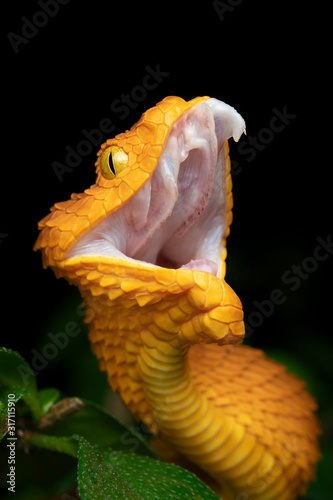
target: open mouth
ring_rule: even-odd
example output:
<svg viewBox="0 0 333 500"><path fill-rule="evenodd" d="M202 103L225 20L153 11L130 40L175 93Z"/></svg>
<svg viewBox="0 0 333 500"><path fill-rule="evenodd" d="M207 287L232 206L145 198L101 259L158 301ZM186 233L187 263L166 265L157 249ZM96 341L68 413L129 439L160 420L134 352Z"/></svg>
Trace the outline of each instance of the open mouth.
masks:
<svg viewBox="0 0 333 500"><path fill-rule="evenodd" d="M88 255L98 255L142 263L155 267L194 269L221 276L221 266L222 242L227 226L227 213L231 209L228 197L227 177L228 157L225 142L232 136L236 142L245 130L244 120L233 108L222 102L215 99L208 99L184 113L172 126L157 165L152 175L138 192L123 206L100 222L81 238L69 252L68 257Z"/></svg>

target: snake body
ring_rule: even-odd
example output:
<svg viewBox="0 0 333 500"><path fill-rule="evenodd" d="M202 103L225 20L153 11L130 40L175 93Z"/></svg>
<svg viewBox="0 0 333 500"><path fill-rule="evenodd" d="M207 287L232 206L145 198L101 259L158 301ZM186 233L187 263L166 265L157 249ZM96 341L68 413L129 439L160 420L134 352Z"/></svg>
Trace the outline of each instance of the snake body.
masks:
<svg viewBox="0 0 333 500"><path fill-rule="evenodd" d="M84 301L92 348L99 360L101 370L106 371L111 388L117 391L135 416L213 479L224 499L243 500L292 500L305 493L308 482L313 479L319 454L317 440L319 431L315 414L316 404L299 379L287 373L284 367L268 359L261 350L239 345L244 337L243 309L239 298L225 281L226 240L232 219L232 192L228 140L232 135L236 141L245 129L244 121L232 107L214 99L199 97L188 102L172 95L146 111L131 129L102 144L96 164L97 182L80 194L73 194L70 200L55 204L48 215L39 223L40 233L34 248L42 251L44 267L50 266L58 277L64 277L79 288Z"/></svg>

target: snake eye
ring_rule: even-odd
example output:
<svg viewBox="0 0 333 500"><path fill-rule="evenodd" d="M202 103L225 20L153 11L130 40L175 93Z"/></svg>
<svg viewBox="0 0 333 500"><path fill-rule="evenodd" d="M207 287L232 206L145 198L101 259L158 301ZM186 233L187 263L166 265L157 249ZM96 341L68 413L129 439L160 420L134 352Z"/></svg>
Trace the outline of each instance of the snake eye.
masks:
<svg viewBox="0 0 333 500"><path fill-rule="evenodd" d="M101 156L100 167L102 172L105 178L109 179L113 179L120 171L127 167L128 161L128 156L123 149L117 146L112 146L105 149Z"/></svg>

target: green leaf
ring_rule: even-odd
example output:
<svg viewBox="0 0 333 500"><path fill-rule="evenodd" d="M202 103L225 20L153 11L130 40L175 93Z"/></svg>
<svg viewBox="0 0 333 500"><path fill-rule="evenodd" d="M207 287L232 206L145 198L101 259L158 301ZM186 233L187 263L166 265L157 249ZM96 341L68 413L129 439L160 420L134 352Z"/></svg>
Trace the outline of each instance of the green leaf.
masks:
<svg viewBox="0 0 333 500"><path fill-rule="evenodd" d="M61 395L59 391L57 389L53 388L45 388L37 393L37 397L43 414L44 416L54 404L59 400Z"/></svg>
<svg viewBox="0 0 333 500"><path fill-rule="evenodd" d="M145 440L142 435L116 417L112 415L95 403L83 399L84 407L80 410L62 421L58 422L51 427L44 430L48 435L59 436L68 436L79 435L85 438L94 445L98 445L111 447L116 450L121 450L151 457L158 458L158 456L151 446Z"/></svg>
<svg viewBox="0 0 333 500"><path fill-rule="evenodd" d="M126 478L136 492L140 493L140 498L147 500L165 499L194 500L217 500L220 498L213 492L200 480L193 474L184 469L173 464L163 462L146 457L138 457L134 454L110 450L103 447L96 447L98 452L103 456L103 458L115 468L119 474Z"/></svg>
<svg viewBox="0 0 333 500"><path fill-rule="evenodd" d="M104 447L94 447L81 437L79 445L78 464L78 488L81 500L112 500L219 500L218 496L213 492L193 474L177 466L150 458L108 449Z"/></svg>
<svg viewBox="0 0 333 500"><path fill-rule="evenodd" d="M27 394L24 398L24 400L29 407L33 415L35 422L38 422L41 417L42 413L37 396L37 388L35 376L33 371L26 361L15 351L4 348L0 348L0 384L4 386L16 386L26 390Z"/></svg>
<svg viewBox="0 0 333 500"><path fill-rule="evenodd" d="M103 457L85 440L81 437L79 445L78 460L78 489L81 500L139 500L143 497L139 496L114 468L112 465L105 461Z"/></svg>
<svg viewBox="0 0 333 500"><path fill-rule="evenodd" d="M64 453L75 458L77 457L77 448L78 450L77 440L70 437L59 437L44 435L33 435L29 438L29 442L35 446L42 448L59 452Z"/></svg>

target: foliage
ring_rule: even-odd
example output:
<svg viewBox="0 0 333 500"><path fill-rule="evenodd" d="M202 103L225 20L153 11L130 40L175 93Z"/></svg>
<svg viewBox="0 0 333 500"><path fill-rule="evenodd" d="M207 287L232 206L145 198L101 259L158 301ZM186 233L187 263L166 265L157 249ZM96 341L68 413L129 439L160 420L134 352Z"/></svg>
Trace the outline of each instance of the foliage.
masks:
<svg viewBox="0 0 333 500"><path fill-rule="evenodd" d="M104 500L111 499L128 500L175 499L218 500L217 496L193 474L177 466L162 462L144 437L133 428L109 413L96 403L80 398L66 398L55 388L37 389L35 372L16 351L0 348L0 418L1 440L0 455L2 475L0 485L3 490L2 500L12 498L13 491L17 500L54 498L55 493L60 499ZM77 481L77 493L73 488ZM14 483L14 490L8 489Z"/></svg>

